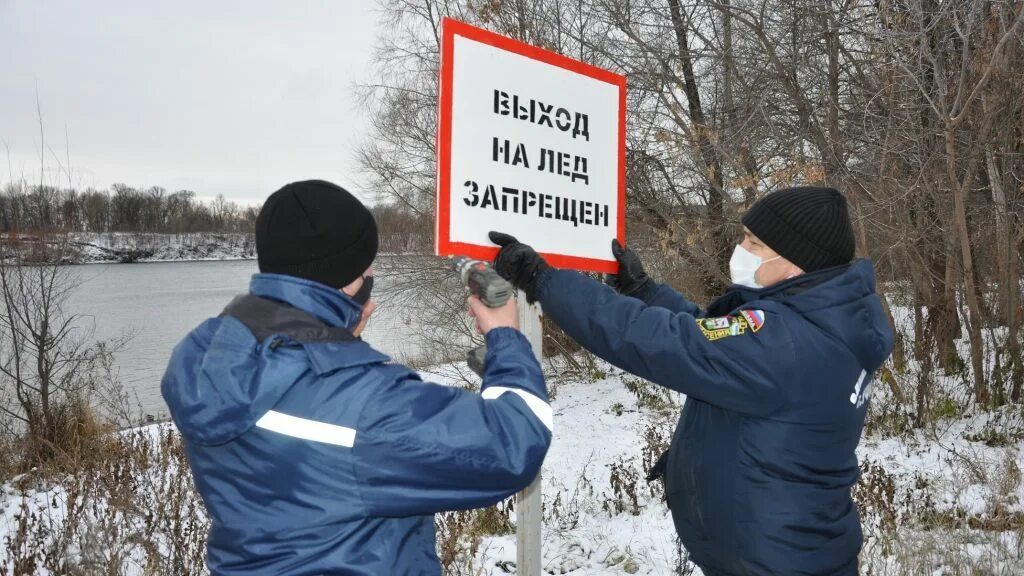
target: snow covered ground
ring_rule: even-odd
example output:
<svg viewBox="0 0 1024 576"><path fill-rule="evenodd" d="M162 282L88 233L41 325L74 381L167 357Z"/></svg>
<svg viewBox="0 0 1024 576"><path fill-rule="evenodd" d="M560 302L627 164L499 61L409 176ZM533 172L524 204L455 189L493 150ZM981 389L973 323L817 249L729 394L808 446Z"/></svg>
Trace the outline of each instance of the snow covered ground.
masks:
<svg viewBox="0 0 1024 576"><path fill-rule="evenodd" d="M872 470L861 479L865 484L859 497L866 536L861 572L865 574L1024 574L1024 554L1019 523L1024 486L1019 479L1024 465L1021 437L1010 438L1008 445L985 445L986 430L1016 430L999 415L988 414L948 421L934 433L917 432L902 438L869 436L862 441L857 457ZM652 409L649 395L653 388L640 384L640 394L628 390L624 382L638 381L611 368L612 374L595 383L571 382L562 384L554 403L557 429L544 471L545 524L544 529L544 570L550 574L608 575L617 574L700 574L677 545L671 519L659 490L644 483L643 450L650 442L652 428L671 431L676 411ZM504 574L515 559L515 535L485 538L475 559L484 574ZM616 469L628 484L634 482L638 505L633 506L629 496L616 493L611 476ZM553 511L553 501L562 503L561 513Z"/></svg>
<svg viewBox="0 0 1024 576"><path fill-rule="evenodd" d="M863 574L1024 574L1024 543L1021 532L1024 421L1019 409L952 417L930 431L909 431L898 436L868 435L858 451L864 473L858 493L866 536L861 568ZM663 503L660 485L643 482L645 468L669 440L682 399L598 362L595 374L552 379L555 437L543 471L544 514L543 563L546 574L609 576L623 574L700 574L677 545L670 515ZM150 439L149 480L130 479L147 473L141 464L128 470L122 481L132 481L137 507L162 506L173 500L184 513L175 527L145 529L145 516L109 515L122 520L125 534L134 529L155 542L93 533L94 542L77 542L65 548L67 555L96 565L117 560L124 568L120 574L145 574L154 554L169 558L175 548L192 559L201 549L195 538L181 538L180 531L202 533L203 514L193 495L182 494L181 481L172 479L182 460L167 459L166 452L177 452L173 427L163 425L146 429L135 436ZM467 526L467 516L445 515L439 519L439 545L456 551L448 556L448 574L515 574L515 534L500 522ZM26 540L19 536L19 514L31 513L30 525L67 523L68 501L78 489L73 481L61 486L19 482L5 484L0 491L0 574L12 573L12 544ZM429 380L454 382L451 365L423 374ZM103 503L77 510L78 515L103 514ZM872 402L886 403L885 393L879 393ZM498 517L503 517L509 506L499 506ZM116 555L96 543L117 549Z"/></svg>

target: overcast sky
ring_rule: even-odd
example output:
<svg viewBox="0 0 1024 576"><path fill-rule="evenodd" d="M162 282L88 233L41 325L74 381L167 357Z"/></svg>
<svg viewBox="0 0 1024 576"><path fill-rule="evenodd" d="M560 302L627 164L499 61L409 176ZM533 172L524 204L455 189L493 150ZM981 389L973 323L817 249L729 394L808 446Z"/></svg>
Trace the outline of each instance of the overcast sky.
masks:
<svg viewBox="0 0 1024 576"><path fill-rule="evenodd" d="M258 202L287 182L315 177L329 179L358 193L355 148L365 137L366 125L352 86L368 79L378 19L372 0L266 0L141 2L137 0L0 0L0 183L10 179L5 146L9 148L12 178L39 181L39 127L36 110L37 93L44 123L47 167L66 186L54 155L63 163L69 151L74 186L105 188L118 181L136 187L162 186L170 191L188 189L207 199L220 193L239 202Z"/></svg>

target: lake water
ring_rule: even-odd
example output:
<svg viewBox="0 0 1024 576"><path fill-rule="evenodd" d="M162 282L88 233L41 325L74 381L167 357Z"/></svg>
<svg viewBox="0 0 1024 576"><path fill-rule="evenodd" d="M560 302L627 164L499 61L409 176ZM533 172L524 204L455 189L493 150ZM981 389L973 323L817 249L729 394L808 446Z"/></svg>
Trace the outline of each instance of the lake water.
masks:
<svg viewBox="0 0 1024 576"><path fill-rule="evenodd" d="M84 315L86 322L94 323L96 339L108 339L128 334L132 337L116 355L120 381L134 402L136 396L143 413L162 418L167 417L167 408L160 394L160 380L174 346L191 330L207 318L217 316L233 296L246 292L251 275L257 272L256 261L219 261L215 262L185 262L75 266L71 268L81 282L67 306L68 312ZM398 359L411 357L416 352L409 333L409 320L384 303L375 313L363 337L377 349ZM378 275L374 294L386 290L386 275Z"/></svg>

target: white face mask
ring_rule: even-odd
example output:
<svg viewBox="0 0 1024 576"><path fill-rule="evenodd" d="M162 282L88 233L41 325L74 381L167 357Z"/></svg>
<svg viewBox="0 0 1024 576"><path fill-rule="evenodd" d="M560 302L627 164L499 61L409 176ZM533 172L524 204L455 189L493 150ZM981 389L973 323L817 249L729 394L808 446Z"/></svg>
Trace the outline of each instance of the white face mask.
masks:
<svg viewBox="0 0 1024 576"><path fill-rule="evenodd" d="M764 288L756 280L755 276L757 271L762 264L768 262L781 258L781 256L777 256L763 261L759 256L755 255L744 248L740 245L737 245L730 260L730 267L731 281L735 284L757 289Z"/></svg>

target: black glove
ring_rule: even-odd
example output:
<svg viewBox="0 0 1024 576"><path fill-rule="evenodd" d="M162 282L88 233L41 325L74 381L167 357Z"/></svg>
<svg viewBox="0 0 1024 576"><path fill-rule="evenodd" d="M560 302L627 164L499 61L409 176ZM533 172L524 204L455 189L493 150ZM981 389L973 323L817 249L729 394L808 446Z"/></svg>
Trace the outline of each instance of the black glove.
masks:
<svg viewBox="0 0 1024 576"><path fill-rule="evenodd" d="M536 282L541 272L550 268L547 262L531 247L518 241L514 236L498 232L490 231L489 236L490 240L501 247L493 263L495 269L500 275L526 294L527 301L532 304L535 300Z"/></svg>
<svg viewBox="0 0 1024 576"><path fill-rule="evenodd" d="M621 245L617 239L612 239L612 250L614 257L618 260L620 267L618 275L605 275L605 283L612 287L622 295L633 296L640 293L653 282L646 273L641 261L634 251Z"/></svg>

